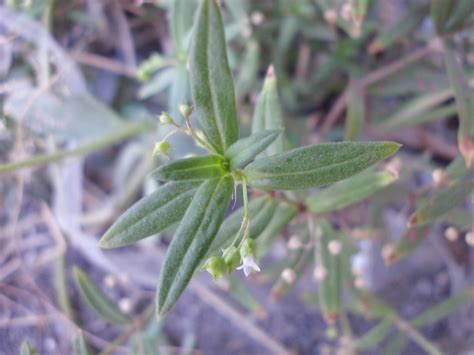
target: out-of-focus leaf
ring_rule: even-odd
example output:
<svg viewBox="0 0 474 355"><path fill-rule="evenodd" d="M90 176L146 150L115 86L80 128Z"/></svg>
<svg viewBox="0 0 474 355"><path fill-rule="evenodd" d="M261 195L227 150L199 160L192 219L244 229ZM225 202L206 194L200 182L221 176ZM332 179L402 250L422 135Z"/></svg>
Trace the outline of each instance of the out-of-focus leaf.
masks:
<svg viewBox="0 0 474 355"><path fill-rule="evenodd" d="M229 282L230 286L228 292L234 299L251 312L260 316L267 315L264 306L260 302L251 292L245 283L234 273L230 273L227 278Z"/></svg>
<svg viewBox="0 0 474 355"><path fill-rule="evenodd" d="M202 0L198 12L190 54L190 64L191 86L195 108L203 132L211 146L219 153L224 153L228 147L239 138L239 128L236 111L235 96L232 77L228 63L224 33L220 9L216 0Z"/></svg>
<svg viewBox="0 0 474 355"><path fill-rule="evenodd" d="M425 226L421 226L416 228L410 229L403 234L400 238L393 246L389 248L387 253L383 255L386 263L391 264L400 261L411 253L415 251L418 246L425 240L429 232L429 228Z"/></svg>
<svg viewBox="0 0 474 355"><path fill-rule="evenodd" d="M431 0L431 16L433 20L436 30L438 34L443 34L447 26L447 21L452 11L455 6L456 1L450 0Z"/></svg>
<svg viewBox="0 0 474 355"><path fill-rule="evenodd" d="M270 295L271 299L275 301L280 299L293 289L297 282L303 274L308 264L311 262L313 254L313 248L309 247L309 233L306 231L301 234L301 239L302 247L295 250L289 250L288 255L285 257L286 263L278 280L272 288ZM287 273L286 275L282 273Z"/></svg>
<svg viewBox="0 0 474 355"><path fill-rule="evenodd" d="M294 190L327 185L347 178L394 154L400 148L399 144L392 142L338 142L306 146L268 157L257 159L246 167L244 171L249 185L256 188L267 190Z"/></svg>
<svg viewBox="0 0 474 355"><path fill-rule="evenodd" d="M429 199L421 203L420 207L410 216L408 223L410 228L427 225L432 223L439 217L450 211L451 209L465 201L466 197L470 196L473 192L474 182L468 181L455 181L453 184L444 190L438 191Z"/></svg>
<svg viewBox="0 0 474 355"><path fill-rule="evenodd" d="M373 171L367 171L339 182L309 197L306 202L311 212L316 213L328 213L351 205L364 200L395 181L396 177L388 171L377 172Z"/></svg>
<svg viewBox="0 0 474 355"><path fill-rule="evenodd" d="M20 350L20 355L38 355L37 349L26 340L22 343Z"/></svg>
<svg viewBox="0 0 474 355"><path fill-rule="evenodd" d="M158 314L162 316L170 311L191 279L198 265L202 262L218 231L223 219L232 194L234 185L232 177L227 176L220 178L205 181L200 187L193 198L176 232L168 249L161 273L158 289L157 304Z"/></svg>
<svg viewBox="0 0 474 355"><path fill-rule="evenodd" d="M244 97L247 94L252 90L256 82L258 77L258 73L260 56L260 48L257 41L250 41L246 47L246 52L242 62L241 68L238 76L236 80L236 92L240 102Z"/></svg>
<svg viewBox="0 0 474 355"><path fill-rule="evenodd" d="M128 324L132 321L130 317L121 312L117 305L107 296L103 292L82 270L75 266L74 273L76 283L82 296L89 306L102 318L106 321L113 324Z"/></svg>
<svg viewBox="0 0 474 355"><path fill-rule="evenodd" d="M178 52L184 51L187 49L187 45L186 41L188 34L192 27L192 17L194 9L194 1L190 0L171 0L170 21L169 25L171 30L171 36Z"/></svg>
<svg viewBox="0 0 474 355"><path fill-rule="evenodd" d="M444 301L443 301L424 312L411 321L412 325L416 327L421 327L427 324L433 323L454 313L474 298L474 289L472 287ZM404 334L397 334L389 342L385 351L386 354L397 354L401 352L406 342L406 338Z"/></svg>
<svg viewBox="0 0 474 355"><path fill-rule="evenodd" d="M152 172L151 175L154 179L161 181L177 181L194 180L199 181L216 178L224 175L227 171L226 166L227 164L222 157L215 155L208 155L204 156L199 156L181 159L161 166Z"/></svg>
<svg viewBox="0 0 474 355"><path fill-rule="evenodd" d="M279 204L274 213L272 218L265 228L256 238L257 246L256 251L258 259L259 258L263 257L268 251L273 244L274 239L280 235L283 230L297 214L298 210L295 206L286 204Z"/></svg>
<svg viewBox="0 0 474 355"><path fill-rule="evenodd" d="M66 150L60 150L50 154L42 154L26 159L5 164L0 164L0 174L12 172L19 169L44 165L53 162L55 162L68 157L83 156L111 145L119 143L131 136L139 134L150 128L150 125L146 124L127 124L121 131L106 136L96 141L81 146L77 148Z"/></svg>
<svg viewBox="0 0 474 355"><path fill-rule="evenodd" d="M412 127L440 116L445 117L453 110L452 106L448 106L436 109L439 105L453 96L453 91L448 88L421 95L409 101L398 109L396 112L383 119L379 125L382 129L388 129L408 127Z"/></svg>
<svg viewBox="0 0 474 355"><path fill-rule="evenodd" d="M173 118L179 123L183 123L183 119L179 112L179 106L184 103L188 102L190 98L190 92L189 73L184 64L176 66L176 71L170 89L168 102L169 110Z"/></svg>
<svg viewBox="0 0 474 355"><path fill-rule="evenodd" d="M447 71L451 86L453 89L457 107L459 120L458 139L458 147L466 162L466 166L471 167L474 163L474 91L469 87L467 78L456 56L454 49L450 47L450 43L445 46L444 54Z"/></svg>
<svg viewBox="0 0 474 355"><path fill-rule="evenodd" d="M230 169L231 171L235 169L244 167L247 164L252 161L263 151L276 140L281 133L281 130L263 130L248 137L240 139L229 147L226 156L229 160Z"/></svg>
<svg viewBox="0 0 474 355"><path fill-rule="evenodd" d="M407 12L407 15L384 32L380 33L369 46L369 51L373 53L377 53L390 47L400 40L408 37L420 24L426 16L428 11L428 5L421 5Z"/></svg>
<svg viewBox="0 0 474 355"><path fill-rule="evenodd" d="M119 247L133 243L145 238L156 234L177 222L182 218L200 182L169 182L159 188L153 193L143 198L135 204L119 217L103 236L100 241L100 246L103 248Z"/></svg>
<svg viewBox="0 0 474 355"><path fill-rule="evenodd" d="M451 11L449 19L446 24L446 28L448 32L453 32L461 28L466 22L469 18L474 12L474 2L470 0L457 0L452 2L456 3L455 4L455 8Z"/></svg>
<svg viewBox="0 0 474 355"><path fill-rule="evenodd" d="M359 139L359 136L364 124L365 118L365 110L364 93L363 89L357 79L352 78L350 82L348 90L348 104L346 121L345 126L345 140L350 140L355 141Z"/></svg>
<svg viewBox="0 0 474 355"><path fill-rule="evenodd" d="M79 96L67 96L61 97L51 92L32 88L25 87L11 93L6 99L4 109L5 114L24 124L32 131L40 135L51 135L59 142L70 140L84 144L100 140L108 135L115 134L123 130L128 124L123 121L111 110L106 106L92 97L87 95Z"/></svg>
<svg viewBox="0 0 474 355"><path fill-rule="evenodd" d="M74 355L93 355L92 351L86 341L82 332L83 331L79 331L79 332L73 340L73 344L72 344Z"/></svg>
<svg viewBox="0 0 474 355"><path fill-rule="evenodd" d="M334 253L330 251L329 243L342 243L338 238L334 230L328 222L323 221L318 225L318 229L314 231L315 251L315 264L317 268L324 270L325 276L319 282L318 287L319 301L323 315L328 323L334 323L338 316L341 304L342 272L341 256L340 253Z"/></svg>
<svg viewBox="0 0 474 355"><path fill-rule="evenodd" d="M252 133L257 133L266 130L278 130L280 131L284 129L283 120L283 115L278 96L277 86L277 82L273 67L271 66L268 70L263 87L256 104L252 120ZM270 155L282 152L283 150L283 136L281 135L267 148L266 153Z"/></svg>
<svg viewBox="0 0 474 355"><path fill-rule="evenodd" d="M355 348L362 350L366 350L375 347L385 339L393 325L393 320L389 317L385 317L382 321L371 329L361 337L355 341Z"/></svg>
<svg viewBox="0 0 474 355"><path fill-rule="evenodd" d="M143 84L138 93L138 97L141 99L146 99L161 92L167 88L172 84L176 77L177 69L173 66L169 66L158 71L150 80Z"/></svg>

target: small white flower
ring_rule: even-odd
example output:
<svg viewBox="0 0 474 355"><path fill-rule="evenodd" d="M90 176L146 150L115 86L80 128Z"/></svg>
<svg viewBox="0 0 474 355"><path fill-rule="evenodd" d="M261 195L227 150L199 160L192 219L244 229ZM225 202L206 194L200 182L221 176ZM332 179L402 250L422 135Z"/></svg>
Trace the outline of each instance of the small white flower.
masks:
<svg viewBox="0 0 474 355"><path fill-rule="evenodd" d="M245 256L243 259L242 265L237 268L237 270L242 270L242 268L245 275L245 276L249 276L252 273L261 271L259 267L256 263L253 256Z"/></svg>

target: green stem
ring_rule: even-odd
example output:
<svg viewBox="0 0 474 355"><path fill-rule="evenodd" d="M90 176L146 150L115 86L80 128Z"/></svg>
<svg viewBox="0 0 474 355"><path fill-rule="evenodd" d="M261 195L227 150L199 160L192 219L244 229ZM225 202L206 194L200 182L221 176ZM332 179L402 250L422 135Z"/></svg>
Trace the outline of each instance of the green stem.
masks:
<svg viewBox="0 0 474 355"><path fill-rule="evenodd" d="M426 338L415 328L407 321L400 317L396 316L395 322L400 331L404 333L408 336L414 341L430 355L442 355L442 352L431 342Z"/></svg>
<svg viewBox="0 0 474 355"><path fill-rule="evenodd" d="M131 124L126 128L117 133L110 135L99 141L96 141L78 148L67 150L62 150L49 154L43 154L35 156L31 158L15 162L0 165L0 174L9 173L24 168L44 165L53 162L61 160L65 158L77 156L83 156L117 143L122 141L129 137L142 133L151 127L149 124Z"/></svg>

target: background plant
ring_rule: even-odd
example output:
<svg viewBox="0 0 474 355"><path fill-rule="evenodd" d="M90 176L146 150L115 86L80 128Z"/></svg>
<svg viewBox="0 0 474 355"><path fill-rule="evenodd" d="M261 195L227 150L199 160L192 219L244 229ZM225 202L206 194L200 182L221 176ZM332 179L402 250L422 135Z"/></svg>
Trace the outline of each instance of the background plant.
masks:
<svg viewBox="0 0 474 355"><path fill-rule="evenodd" d="M23 275L15 265L46 265L56 259L57 298L66 317L61 318L76 335L70 296L64 287L64 249L82 251L91 264L113 274L126 271L136 284L152 286L159 271L141 265L162 255L155 243L143 240L139 258L128 257L126 266L120 253L105 253L96 248L96 238L136 196L143 185L148 191L156 189L156 180L187 179L182 182L168 182L139 203L159 214L164 190L181 192L160 225L151 213L145 235L159 234L164 240L184 229L173 227L199 188L201 200L209 201L207 193L215 188L224 194L214 213L198 212L219 223L233 181L243 180L242 168L250 186L271 190L291 187L285 178L259 185L274 164L268 156L297 146L326 147L323 140L393 140L404 144L404 150L378 170L372 169L308 195L298 191L257 194L253 188L248 204L238 200L233 212L224 220L208 250L189 264L188 277L198 264L219 256L234 235L256 240L254 259L273 258L272 264L261 264L257 280L272 282L271 299L282 299L301 279L313 274L312 291L305 290L304 299L319 308L329 323L328 338L337 336L343 349L362 350L385 344L388 353L397 353L407 336L429 353L439 352L440 345L431 341L417 328L452 313L473 297L469 287L470 270L461 260L469 260L473 207L466 204L466 195L472 194L472 127L473 116L470 50L472 11L470 1L416 2L388 26L378 13L386 5L381 1L353 3L345 2L224 2L223 9L227 48L220 37L219 51L229 52L229 64L235 74L237 110L227 101L224 114L212 126L199 111L210 107L195 103L195 114L188 118L189 110L180 103L190 104L188 85L202 85L185 63L196 63L186 48L191 41L193 5L180 12L183 0L138 7L118 3L87 10L57 2L13 3L0 11L5 32L4 91L5 128L1 145L12 161L1 166L2 173L83 155L136 135L116 150L92 156L85 164L70 161L31 173L24 170L2 177L3 206L17 206L6 211L4 275ZM383 257L392 269L418 257L406 257L434 243L448 268L452 297L413 319L407 320L392 305L374 295L373 272L366 264L375 260L366 250L383 242ZM75 273L81 296L106 322L119 323L123 330L106 350L130 346L138 353L165 343L162 319L156 321L152 306L143 310L132 325L124 299L118 306L79 269ZM15 220L24 228L22 190L29 185L49 203L35 208L41 222L55 237L54 248L34 253L35 259L18 264L18 255L35 246L22 242L19 253L12 253L12 236L18 234ZM176 128L209 147L214 156L204 170L199 163L192 172L150 155L153 150L178 158L190 152L200 155L204 152L182 134L171 134ZM159 55L138 41L140 30L155 22L154 14L169 10L171 42L161 26ZM260 314L265 307L248 289L250 282L226 273L228 291L248 310ZM252 323L229 316L276 353L284 350ZM234 111L238 113L245 148L254 140L266 151L252 164L259 151L246 152L231 146L239 136ZM190 285L191 290L210 299L225 315L234 314L209 294L206 277ZM377 319L375 327L363 335L347 313ZM74 27L92 30L92 42L68 39L58 33L72 33ZM117 246L143 236L134 231L117 231L122 237L104 238ZM104 344L87 332L74 340L75 349L86 348L85 340L104 350ZM396 210L406 228L391 230L385 216ZM111 47L100 25L104 24L121 39ZM335 181L304 178L297 187L308 187ZM144 82L137 100L129 79L137 76ZM114 156L113 179L96 178L109 170L103 167ZM287 243L284 255L274 259L284 229ZM20 292L13 283L4 289L8 299ZM170 84L168 95L159 95L144 103L141 99L159 92ZM51 307L41 288L35 288L43 305ZM394 327L403 334L382 343ZM247 234L238 232L247 217L251 216ZM183 286L171 286L171 304ZM86 82L76 62L88 65ZM219 270L222 260L206 265L214 273ZM222 92L229 92L231 80L221 80ZM157 120L147 110L152 107L152 112L169 111ZM94 26L80 15L93 12ZM148 173L160 160L164 163L150 177ZM109 192L100 199L90 198L100 190ZM170 107L155 108L149 104L167 102ZM105 45L101 56L94 55L102 41ZM347 106L345 126L338 122ZM273 67L261 84L260 79L272 63ZM223 131L221 123L230 122L232 129ZM137 71L135 63L150 57ZM64 12L71 15L62 20L55 16ZM204 182L198 180L214 178L222 182ZM44 186L52 186L52 200ZM87 322L76 320L85 331ZM35 45L36 51L27 47L27 41ZM438 240L444 233L449 243ZM124 81L109 72L119 72ZM463 252L451 252L457 245ZM361 202L371 196L371 204ZM222 75L229 75L226 64ZM104 15L110 10L113 20Z"/></svg>

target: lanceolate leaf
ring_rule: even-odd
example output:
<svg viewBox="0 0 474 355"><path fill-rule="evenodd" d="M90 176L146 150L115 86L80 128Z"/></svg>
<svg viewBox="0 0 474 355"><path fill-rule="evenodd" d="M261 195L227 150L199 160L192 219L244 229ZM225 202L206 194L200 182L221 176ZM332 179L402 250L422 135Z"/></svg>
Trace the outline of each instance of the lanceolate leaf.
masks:
<svg viewBox="0 0 474 355"><path fill-rule="evenodd" d="M216 0L202 0L198 12L190 54L190 64L191 86L195 107L202 130L208 141L217 153L222 153L239 138L239 128L237 118L233 80L228 63L223 25L220 10Z"/></svg>
<svg viewBox="0 0 474 355"><path fill-rule="evenodd" d="M268 71L267 74L262 91L257 101L252 121L252 133L257 133L267 129L268 130L284 130L283 121L283 115L278 96L277 87L277 82L274 71L273 66L271 66ZM283 137L279 136L265 151L269 154L275 154L283 151Z"/></svg>
<svg viewBox="0 0 474 355"><path fill-rule="evenodd" d="M248 137L240 139L229 147L226 156L228 157L231 170L243 167L250 162L270 145L274 141L276 140L281 132L281 130L265 130L260 132L255 133Z"/></svg>
<svg viewBox="0 0 474 355"><path fill-rule="evenodd" d="M328 213L351 205L367 198L395 181L396 177L392 174L386 171L378 172L371 171L362 173L339 182L309 197L306 202L311 212L316 213Z"/></svg>
<svg viewBox="0 0 474 355"><path fill-rule="evenodd" d="M345 140L356 141L359 139L359 136L364 124L365 118L365 111L364 92L362 87L357 79L352 78L349 85L348 94L348 105L346 122L345 127Z"/></svg>
<svg viewBox="0 0 474 355"><path fill-rule="evenodd" d="M363 170L395 153L401 145L393 142L363 142L359 143L349 142L340 142L306 146L265 158L261 158L248 165L244 170L250 186L266 190L294 190L327 185L344 179Z"/></svg>
<svg viewBox="0 0 474 355"><path fill-rule="evenodd" d="M102 291L84 272L77 267L74 267L74 272L77 285L81 294L90 307L103 319L110 323L117 324L127 324L131 322L131 318L128 316L122 313L115 303L105 295Z"/></svg>
<svg viewBox="0 0 474 355"><path fill-rule="evenodd" d="M189 0L171 0L170 19L170 23L171 35L178 52L181 51L186 50L187 46L186 41L186 37L192 26L192 18L194 6L194 2Z"/></svg>
<svg viewBox="0 0 474 355"><path fill-rule="evenodd" d="M422 203L420 207L410 216L408 223L410 228L422 226L433 223L436 219L448 212L453 208L463 202L467 197L471 195L473 191L474 183L470 181L456 181L451 186L446 189L438 192L428 200Z"/></svg>
<svg viewBox="0 0 474 355"><path fill-rule="evenodd" d="M452 87L454 91L459 120L458 139L458 147L466 162L466 166L471 167L474 163L474 91L469 87L468 82L460 64L456 57L454 49L450 48L449 43L445 47L445 59L448 76Z"/></svg>
<svg viewBox="0 0 474 355"><path fill-rule="evenodd" d="M431 14L436 30L439 34L443 34L447 26L447 21L452 11L456 1L450 0L431 0Z"/></svg>
<svg viewBox="0 0 474 355"><path fill-rule="evenodd" d="M190 182L169 182L162 186L155 192L143 198L122 214L103 236L100 242L100 246L104 248L112 248L127 245L156 234L180 220L184 214L200 182Z"/></svg>
<svg viewBox="0 0 474 355"><path fill-rule="evenodd" d="M214 155L208 155L206 156L199 156L177 160L165 165L161 166L152 172L152 177L160 181L199 180L203 180L216 178L222 176L226 173L226 167L227 163L220 156Z"/></svg>
<svg viewBox="0 0 474 355"><path fill-rule="evenodd" d="M374 347L380 343L385 339L393 325L393 319L390 317L385 317L382 321L371 329L365 334L361 337L355 342L355 346L357 349L364 350Z"/></svg>
<svg viewBox="0 0 474 355"><path fill-rule="evenodd" d="M463 26L465 22L472 14L474 10L474 2L470 0L458 0L456 1L451 1L455 3L455 8L451 12L449 19L446 25L448 31L454 31Z"/></svg>
<svg viewBox="0 0 474 355"><path fill-rule="evenodd" d="M233 180L229 175L221 178L205 181L196 193L183 218L170 244L162 269L158 289L157 308L159 315L164 315L170 310L186 287L196 269L205 256L217 233L223 219L233 191Z"/></svg>

